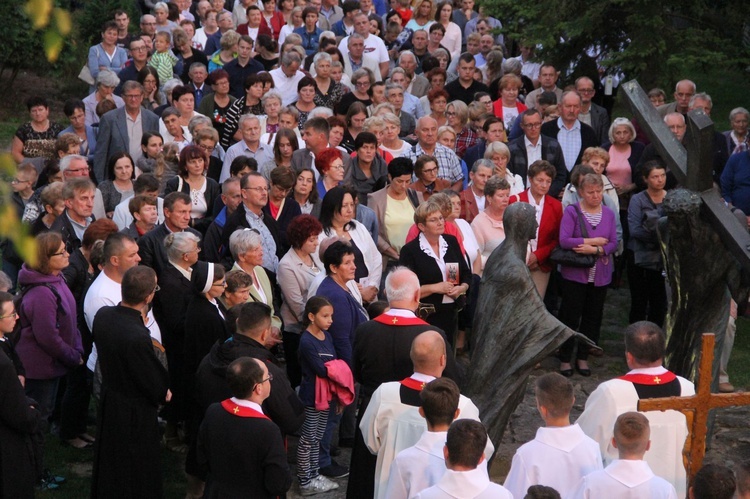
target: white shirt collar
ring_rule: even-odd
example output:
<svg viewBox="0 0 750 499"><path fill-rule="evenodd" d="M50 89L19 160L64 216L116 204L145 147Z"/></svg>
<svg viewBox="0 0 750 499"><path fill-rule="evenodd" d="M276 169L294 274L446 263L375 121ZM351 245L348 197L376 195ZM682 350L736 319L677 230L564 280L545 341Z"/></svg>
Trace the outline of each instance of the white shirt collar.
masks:
<svg viewBox="0 0 750 499"><path fill-rule="evenodd" d="M434 376L427 375L422 373L415 372L409 377L412 379L426 383L428 383L436 379Z"/></svg>
<svg viewBox="0 0 750 499"><path fill-rule="evenodd" d="M634 369L628 372L628 374L637 374L656 375L660 375L668 371L662 366L656 366L658 367L642 368Z"/></svg>
<svg viewBox="0 0 750 499"><path fill-rule="evenodd" d="M398 317L411 318L416 318L416 314L413 311L404 309L392 308L386 313L389 315Z"/></svg>
<svg viewBox="0 0 750 499"><path fill-rule="evenodd" d="M536 145L532 144L526 135L524 135L524 143L526 148L537 148L541 147L542 139L541 141L541 136L537 139L537 143Z"/></svg>
<svg viewBox="0 0 750 499"><path fill-rule="evenodd" d="M235 397L231 397L231 401L235 404L239 406L248 408L253 409L263 414L263 410L260 405L254 402L247 400L239 399Z"/></svg>

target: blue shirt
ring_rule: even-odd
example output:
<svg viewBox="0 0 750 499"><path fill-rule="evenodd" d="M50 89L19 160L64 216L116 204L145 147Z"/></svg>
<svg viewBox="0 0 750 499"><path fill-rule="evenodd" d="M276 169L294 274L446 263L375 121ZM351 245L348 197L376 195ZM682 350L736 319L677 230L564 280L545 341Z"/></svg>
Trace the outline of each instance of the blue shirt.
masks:
<svg viewBox="0 0 750 499"><path fill-rule="evenodd" d="M327 378L327 370L325 363L337 359L336 352L331 334L325 331L325 339L321 341L306 330L301 333L298 351L302 378L299 388L299 395L300 399L305 406L311 407L315 407L315 391L316 377Z"/></svg>

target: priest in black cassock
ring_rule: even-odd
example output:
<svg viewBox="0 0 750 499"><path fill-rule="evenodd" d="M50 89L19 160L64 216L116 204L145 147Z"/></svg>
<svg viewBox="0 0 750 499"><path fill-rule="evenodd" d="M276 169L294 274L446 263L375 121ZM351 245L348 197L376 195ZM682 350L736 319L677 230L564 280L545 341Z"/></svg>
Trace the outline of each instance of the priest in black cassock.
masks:
<svg viewBox="0 0 750 499"><path fill-rule="evenodd" d="M390 310L374 319L366 322L357 327L354 340L352 368L355 379L360 385L359 399L360 404L351 461L347 493L347 498L356 499L363 497L373 497L377 456L368 450L359 428L359 424L374 391L383 383L402 380L412 375L414 370L410 355L411 346L414 339L421 333L428 330L438 331L446 341L447 361L443 376L455 380L460 386L460 377L453 353L446 340L444 332L417 317L415 313L419 306L420 294L420 284L417 275L405 267L395 267L387 277L385 283L386 294L389 301Z"/></svg>
<svg viewBox="0 0 750 499"><path fill-rule="evenodd" d="M102 377L102 391L99 408L91 498L159 498L163 497L160 438L157 416L158 407L170 399L168 372L155 355L149 331L143 323L147 310L157 288L156 274L149 267L136 266L126 272L122 281L122 301L119 305L100 309L94 320L93 333L96 338Z"/></svg>
<svg viewBox="0 0 750 499"><path fill-rule="evenodd" d="M242 357L229 364L226 375L233 397L211 405L207 411L198 435L198 461L207 464L209 472L204 495L204 499L237 498L269 499L279 496L284 496L291 486L292 478L282 436L278 426L265 415L261 404L270 395L272 378L265 363L255 358Z"/></svg>

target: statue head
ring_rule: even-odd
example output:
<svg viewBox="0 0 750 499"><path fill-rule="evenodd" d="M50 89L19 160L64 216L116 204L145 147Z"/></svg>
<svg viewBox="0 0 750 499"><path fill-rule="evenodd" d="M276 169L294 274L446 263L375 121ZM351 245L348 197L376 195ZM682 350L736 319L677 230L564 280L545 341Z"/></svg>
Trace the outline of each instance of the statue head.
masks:
<svg viewBox="0 0 750 499"><path fill-rule="evenodd" d="M668 216L680 215L685 216L697 215L699 213L701 202L700 196L695 192L682 188L678 188L669 191L664 198L662 206L664 213Z"/></svg>
<svg viewBox="0 0 750 499"><path fill-rule="evenodd" d="M535 238L538 225L536 219L536 209L529 204L521 202L516 202L507 207L503 215L503 223L506 234L506 238L512 241L522 241L524 245L531 239Z"/></svg>

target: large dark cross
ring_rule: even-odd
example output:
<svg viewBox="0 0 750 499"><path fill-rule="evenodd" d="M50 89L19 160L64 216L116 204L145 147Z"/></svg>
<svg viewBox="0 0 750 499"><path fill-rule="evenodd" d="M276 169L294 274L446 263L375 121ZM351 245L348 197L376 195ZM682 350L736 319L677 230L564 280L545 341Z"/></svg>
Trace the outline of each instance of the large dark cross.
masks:
<svg viewBox="0 0 750 499"><path fill-rule="evenodd" d="M703 207L713 228L720 236L725 246L735 257L745 270L750 272L750 233L729 210L719 192L713 188L712 176L714 129L713 122L702 112L690 111L686 120L687 130L682 145L669 129L645 93L635 79L622 84L622 89L640 126L643 128L660 155L677 179L680 185L699 194L703 203Z"/></svg>
<svg viewBox="0 0 750 499"><path fill-rule="evenodd" d="M683 454L683 462L686 467L688 484L687 491L697 471L701 468L706 448L706 440L708 431L709 411L716 408L745 405L750 405L750 393L716 394L711 394L712 369L715 335L706 333L702 337L702 347L696 394L689 397L673 397L638 400L638 411L675 410L682 412L686 417L689 434L684 445Z"/></svg>

